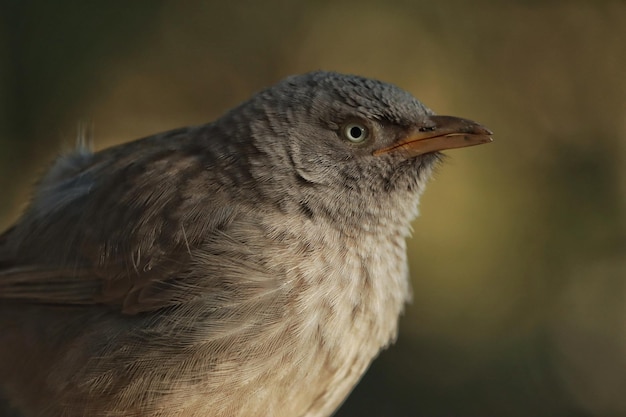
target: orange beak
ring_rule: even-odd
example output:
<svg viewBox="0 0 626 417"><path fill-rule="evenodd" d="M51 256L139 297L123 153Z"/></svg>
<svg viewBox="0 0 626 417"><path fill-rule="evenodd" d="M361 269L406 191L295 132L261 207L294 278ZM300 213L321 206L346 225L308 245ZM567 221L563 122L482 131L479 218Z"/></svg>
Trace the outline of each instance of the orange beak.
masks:
<svg viewBox="0 0 626 417"><path fill-rule="evenodd" d="M436 116L429 116L430 124L416 128L404 138L387 147L374 151L374 155L380 155L389 153L402 152L409 158L428 153L449 149L473 146L491 142L493 133L488 129L473 121L461 118L449 116Z"/></svg>

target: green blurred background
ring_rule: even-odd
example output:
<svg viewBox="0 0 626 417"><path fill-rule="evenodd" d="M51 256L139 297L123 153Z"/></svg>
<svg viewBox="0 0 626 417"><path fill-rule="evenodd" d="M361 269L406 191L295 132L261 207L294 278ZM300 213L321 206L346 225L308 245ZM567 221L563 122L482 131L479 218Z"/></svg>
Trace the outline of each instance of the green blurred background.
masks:
<svg viewBox="0 0 626 417"><path fill-rule="evenodd" d="M325 1L155 1L1 0L0 23L0 227L9 226L27 202L31 185L53 157L73 144L79 121L93 124L97 149L182 125L206 123L256 91L290 74L322 68L360 74L392 82L410 91L437 112L475 119L495 131L494 144L452 152L425 194L409 245L414 297L402 321L399 342L379 357L337 416L626 416L626 3L622 1Z"/></svg>

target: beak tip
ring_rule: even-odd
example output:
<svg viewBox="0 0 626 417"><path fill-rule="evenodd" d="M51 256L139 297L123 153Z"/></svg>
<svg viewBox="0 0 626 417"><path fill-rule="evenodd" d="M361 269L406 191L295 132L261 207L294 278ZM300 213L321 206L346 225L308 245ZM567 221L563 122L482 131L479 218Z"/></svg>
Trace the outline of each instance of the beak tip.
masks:
<svg viewBox="0 0 626 417"><path fill-rule="evenodd" d="M472 135L474 135L481 138L480 143L488 143L493 142L493 132L489 129L481 125L476 126L476 127L472 133Z"/></svg>
<svg viewBox="0 0 626 417"><path fill-rule="evenodd" d="M475 128L475 133L480 135L491 136L493 135L493 132L489 129L481 125L477 125Z"/></svg>

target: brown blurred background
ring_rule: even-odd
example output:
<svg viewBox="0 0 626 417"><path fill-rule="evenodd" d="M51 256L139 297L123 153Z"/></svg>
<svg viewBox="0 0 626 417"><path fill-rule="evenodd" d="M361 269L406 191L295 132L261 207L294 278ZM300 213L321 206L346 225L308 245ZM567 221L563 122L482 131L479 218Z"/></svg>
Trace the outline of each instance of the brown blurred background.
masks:
<svg viewBox="0 0 626 417"><path fill-rule="evenodd" d="M0 227L9 226L27 202L31 185L56 153L73 145L79 121L93 124L97 149L182 125L206 123L261 88L289 74L324 68L392 81L410 91L438 113L468 117L486 124L497 134L492 145L451 152L424 197L414 236L409 242L414 300L403 318L399 343L382 354L338 414L342 416L626 416L626 3L622 1L362 1L165 1L1 0L0 21Z"/></svg>

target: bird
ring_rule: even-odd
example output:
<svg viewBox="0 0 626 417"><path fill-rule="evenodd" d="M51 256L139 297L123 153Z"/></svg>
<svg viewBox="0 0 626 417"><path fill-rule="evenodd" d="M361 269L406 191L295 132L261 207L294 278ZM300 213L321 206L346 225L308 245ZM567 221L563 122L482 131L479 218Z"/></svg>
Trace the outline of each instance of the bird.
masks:
<svg viewBox="0 0 626 417"><path fill-rule="evenodd" d="M24 417L126 416L141 417L326 417L339 407L379 352L397 339L398 320L410 298L406 246L421 195L444 150L492 142L492 131L475 122L458 117L437 115L400 86L368 78L325 70L291 76L257 93L213 122L164 132L95 152L84 144L56 159L37 184L30 202L19 220L0 236L0 396Z"/></svg>

